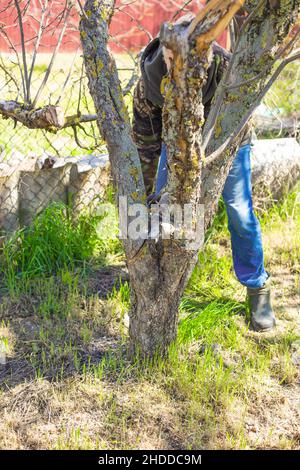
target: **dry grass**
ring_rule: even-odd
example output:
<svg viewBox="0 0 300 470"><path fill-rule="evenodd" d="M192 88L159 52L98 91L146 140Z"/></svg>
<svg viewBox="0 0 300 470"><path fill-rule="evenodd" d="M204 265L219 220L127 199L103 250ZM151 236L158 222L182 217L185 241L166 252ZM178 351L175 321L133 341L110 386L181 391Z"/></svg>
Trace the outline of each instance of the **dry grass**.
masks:
<svg viewBox="0 0 300 470"><path fill-rule="evenodd" d="M187 292L181 313L186 314L184 304L197 300L192 324L181 322L179 341L171 350L168 358L149 365L129 362L126 355L128 294L126 281L105 300L98 295L104 271L91 268L83 274L66 273L25 281L16 290L14 296L2 287L0 309L0 336L7 352L7 364L0 366L0 449L240 449L300 449L300 386L299 375L300 353L296 341L300 338L299 239L300 213L295 210L292 218L272 213L263 224L268 269L273 273L274 291L274 304L278 319L277 329L273 332L261 334L250 331L245 323L243 298L245 293L233 277L227 235L224 231L212 239L201 259L201 270L195 272ZM189 329L195 325L200 335L189 336ZM218 318L218 310L221 318L210 324L213 314Z"/></svg>

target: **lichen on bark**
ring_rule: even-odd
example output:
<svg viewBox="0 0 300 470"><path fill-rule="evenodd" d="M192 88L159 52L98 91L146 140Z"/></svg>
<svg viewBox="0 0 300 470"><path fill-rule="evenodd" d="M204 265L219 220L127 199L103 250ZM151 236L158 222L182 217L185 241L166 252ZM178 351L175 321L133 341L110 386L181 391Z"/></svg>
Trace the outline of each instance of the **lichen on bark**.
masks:
<svg viewBox="0 0 300 470"><path fill-rule="evenodd" d="M244 1L222 0L212 0L192 24L187 34L183 34L176 27L164 26L161 33L162 40L174 52L174 63L170 75L164 82L165 104L163 112L164 129L163 136L168 148L170 171L168 187L171 202L192 204L195 213L198 202L205 204L205 227L209 225L213 217L220 194L242 135L243 128L251 114L251 110L261 98L264 87L270 75L275 54L299 12L299 0L285 0L274 2L247 1L246 5L253 13L242 32L228 72L218 88L209 117L204 124L202 90L211 58L211 43L226 26L231 18ZM143 355L152 356L159 350L162 354L166 352L171 342L176 339L179 303L187 281L197 260L197 250L187 251L182 240L147 240L139 244L124 240L131 287L130 336L132 351L139 350ZM107 143L115 184L119 195L127 195L129 204L144 201L145 193L138 153L132 139L128 115L124 103L115 63L107 50L108 28L114 9L114 0L87 0L80 24L82 46L89 87L97 110L99 130ZM246 91L243 84L246 78L251 81ZM209 156L217 151L217 158L209 160ZM215 118L219 119L215 130ZM252 81L259 74L259 79Z"/></svg>

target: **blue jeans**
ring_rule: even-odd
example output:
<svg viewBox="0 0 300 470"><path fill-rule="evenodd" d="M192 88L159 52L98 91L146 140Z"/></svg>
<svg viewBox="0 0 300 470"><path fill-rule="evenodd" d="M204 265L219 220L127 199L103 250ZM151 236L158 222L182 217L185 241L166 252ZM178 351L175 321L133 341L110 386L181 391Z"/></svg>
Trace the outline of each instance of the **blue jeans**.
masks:
<svg viewBox="0 0 300 470"><path fill-rule="evenodd" d="M262 287L268 278L268 274L264 267L264 259L260 224L254 213L252 203L251 171L250 156L250 144L241 147L237 153L227 179L222 193L226 208L228 217L228 226L231 236L231 242L234 270L239 281L244 285L251 288L257 288ZM158 167L156 184L155 189L155 195L160 195L167 182L167 157L165 144L163 145L162 152Z"/></svg>

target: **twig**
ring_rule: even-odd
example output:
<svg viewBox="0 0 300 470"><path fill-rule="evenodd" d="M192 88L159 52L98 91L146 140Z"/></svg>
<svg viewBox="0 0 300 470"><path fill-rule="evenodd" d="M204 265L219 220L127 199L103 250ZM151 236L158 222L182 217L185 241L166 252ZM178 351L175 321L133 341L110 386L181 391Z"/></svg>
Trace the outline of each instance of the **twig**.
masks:
<svg viewBox="0 0 300 470"><path fill-rule="evenodd" d="M88 21L88 18L85 12L80 0L77 0L78 5L82 15L84 16L87 21Z"/></svg>
<svg viewBox="0 0 300 470"><path fill-rule="evenodd" d="M41 18L39 22L39 29L37 37L35 43L31 65L29 76L28 85L30 91L31 82L37 55L41 39L43 33L44 21L48 5L48 0L45 0L44 4L43 6L40 0L39 2L41 7L41 11L42 13Z"/></svg>
<svg viewBox="0 0 300 470"><path fill-rule="evenodd" d="M37 92L33 102L31 106L35 107L40 96L47 82L53 67L56 57L64 36L67 25L67 21L69 17L73 4L67 0L66 1L66 6L68 3L68 7L66 7L66 12L64 20L64 24L60 33L57 43L53 52L51 60L46 72L43 80Z"/></svg>
<svg viewBox="0 0 300 470"><path fill-rule="evenodd" d="M62 97L64 91L70 79L71 75L77 55L79 48L79 46L75 53L70 66L68 74L65 80L62 88L60 94L55 103L56 107L58 105Z"/></svg>
<svg viewBox="0 0 300 470"><path fill-rule="evenodd" d="M300 59L300 52L295 53L283 60L265 86L258 95L254 102L252 104L245 116L244 116L235 130L218 149L209 155L205 160L205 164L208 165L215 161L225 150L229 146L233 143L234 140L239 134L246 124L256 108L260 103L263 98L268 91L276 80L284 68L291 62Z"/></svg>
<svg viewBox="0 0 300 470"><path fill-rule="evenodd" d="M186 0L186 1L182 7L175 12L171 20L172 21L173 21L178 17L180 13L184 11L188 5L192 3L193 0Z"/></svg>
<svg viewBox="0 0 300 470"><path fill-rule="evenodd" d="M216 122L224 99L228 81L233 68L234 63L238 52L238 49L242 35L250 21L254 15L265 2L267 0L260 0L258 4L254 10L250 13L245 21L241 27L236 40L235 45L230 62L223 78L219 86L219 90L217 96L216 101L213 107L210 112L205 124L203 132L203 142L202 147L205 151L210 141L215 128Z"/></svg>
<svg viewBox="0 0 300 470"><path fill-rule="evenodd" d="M4 38L6 39L9 44L9 45L14 52L17 60L17 64L20 72L22 84L23 92L23 99L25 102L26 91L26 87L25 83L23 70L22 68L20 59L19 54L16 48L10 39L8 35L4 29L2 29L2 33ZM12 60L10 61L13 63L14 63ZM18 94L19 92L19 87L18 89Z"/></svg>
<svg viewBox="0 0 300 470"><path fill-rule="evenodd" d="M20 34L21 39L22 57L24 73L25 87L25 92L24 101L27 103L31 102L30 101L30 93L29 80L27 62L26 56L25 41L24 29L23 26L22 15L20 7L18 0L14 0L15 6L17 10L18 19Z"/></svg>
<svg viewBox="0 0 300 470"><path fill-rule="evenodd" d="M261 72L255 76L245 81L237 83L238 84L228 85L226 87L226 91L238 88L252 83L256 81L260 78L264 76L267 70L274 65L279 58L283 55L286 50L293 46L296 41L296 40L300 34L300 27L298 30L291 41L277 54L273 60L267 67L263 68Z"/></svg>

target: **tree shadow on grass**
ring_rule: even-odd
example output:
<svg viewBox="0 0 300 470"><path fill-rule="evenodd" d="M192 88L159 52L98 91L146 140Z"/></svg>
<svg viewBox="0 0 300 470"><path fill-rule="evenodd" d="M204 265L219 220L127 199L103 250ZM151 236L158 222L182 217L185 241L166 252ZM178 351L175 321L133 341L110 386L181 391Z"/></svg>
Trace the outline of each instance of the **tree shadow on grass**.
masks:
<svg viewBox="0 0 300 470"><path fill-rule="evenodd" d="M0 308L0 388L5 389L13 387L21 383L39 378L44 378L50 381L59 380L88 371L98 366L105 358L114 354L119 355L124 353L124 339L120 334L119 327L122 319L112 299L112 293L117 293L121 285L128 280L128 275L123 266L113 266L91 272L85 282L79 281L75 291L69 292L70 284L61 285L59 279L52 278L47 287L47 279L39 286L34 284L26 291L12 299L6 289L1 289ZM111 306L106 302L110 298Z"/></svg>
<svg viewBox="0 0 300 470"><path fill-rule="evenodd" d="M9 342L14 346L8 352L6 364L0 367L0 387L16 404L27 399L26 406L31 406L32 401L43 400L44 395L51 386L64 388L68 379L77 384L84 380L85 373L90 373L104 382L105 386L114 392L115 407L113 417L112 440L118 436L118 415L122 416L124 405L127 417L126 425L134 435L138 435L134 422L145 423L142 428L146 442L152 435L147 436L148 425L152 430L153 438L150 444L156 446L155 438L159 437L167 449L181 449L188 445L187 439L184 429L186 425L186 399L184 390L180 391L158 379L156 384L152 376L154 369L147 370L147 363L138 360L133 365L127 354L127 336L120 335L120 318L111 312L114 306L109 300L102 300L99 291L103 292L101 278L108 279L112 272L106 267L105 273L95 271L76 300L78 304L73 316L58 316L58 309L61 305L56 306L56 315L50 312L46 317L34 312L39 312L39 305L43 300L41 291L38 296L27 297L7 305L5 320ZM188 298L189 314L194 318L199 318L213 306L216 315L218 309L223 310L225 319L226 309L231 308L231 315L243 314L243 305L225 297L202 301L194 298ZM210 430L200 416L197 422L200 427L197 442L210 441ZM38 411L36 418L40 423L45 421L46 411ZM115 289L118 296L118 286L116 282L106 293L106 297L110 298L111 292ZM45 399L45 407L51 409L53 398L49 391L50 398ZM120 274L119 270L114 270L116 281L124 278ZM109 403L102 406L106 413L112 413ZM91 419L99 420L99 411L97 407ZM86 395L93 405L92 391ZM120 436L120 446L124 445L124 436ZM170 381L174 380L175 375L170 370ZM59 429L60 423L58 418L54 425ZM22 305L22 315L18 315L18 310ZM137 395L131 396L131 391L135 391ZM10 412L13 404L7 405ZM9 389L14 389L10 396ZM18 384L23 386L15 389ZM169 365L165 364L168 372ZM45 379L40 382L37 378ZM104 421L106 416L101 415Z"/></svg>
<svg viewBox="0 0 300 470"><path fill-rule="evenodd" d="M113 311L115 307L114 302L108 300L113 290L117 293L121 283L129 278L125 269L115 267L112 269L106 268L93 273L83 292L79 292L75 299L76 304L71 304L70 308L75 310L71 315L60 316L58 310L62 304L53 305L53 313L48 305L44 307L41 292L37 296L25 294L14 301L9 301L6 297L2 297L2 316L3 324L7 330L6 336L9 346L4 363L0 365L0 387L4 389L16 386L21 383L39 378L43 378L49 381L61 380L76 375L92 371L97 373L97 368L106 367L109 375L109 369L113 363L114 375L118 369L131 364L128 354L128 344L127 331L120 335L121 324L123 320L120 312ZM189 311L181 315L180 324L185 321L187 316L196 319L209 314L210 309L215 315L219 308L226 317L228 309L230 316L238 314L244 315L243 304L233 301L229 298L221 298L202 301L188 297L183 303L183 307ZM41 305L48 310L46 317L40 314ZM68 298L66 293L66 303Z"/></svg>

